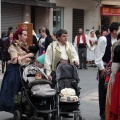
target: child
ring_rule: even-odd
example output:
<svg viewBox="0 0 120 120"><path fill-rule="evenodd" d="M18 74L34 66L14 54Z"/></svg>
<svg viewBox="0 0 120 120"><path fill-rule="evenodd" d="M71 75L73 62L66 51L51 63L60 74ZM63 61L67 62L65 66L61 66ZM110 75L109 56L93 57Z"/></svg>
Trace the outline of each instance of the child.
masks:
<svg viewBox="0 0 120 120"><path fill-rule="evenodd" d="M33 85L31 89L31 91L32 95L39 96L43 96L43 97L47 96L51 96L55 95L56 91L56 90L51 88L51 87L48 83L44 84L38 83L40 84ZM39 71L37 71L35 75L35 80L39 80L37 82L40 80L42 80L42 76L43 77L41 72ZM43 80L44 80L44 79L43 78Z"/></svg>
<svg viewBox="0 0 120 120"><path fill-rule="evenodd" d="M40 71L36 72L35 76L35 80L41 80L42 79L42 75Z"/></svg>
<svg viewBox="0 0 120 120"><path fill-rule="evenodd" d="M38 57L36 63L37 61L37 66L41 68L45 67L44 66L45 54L42 54L42 55Z"/></svg>

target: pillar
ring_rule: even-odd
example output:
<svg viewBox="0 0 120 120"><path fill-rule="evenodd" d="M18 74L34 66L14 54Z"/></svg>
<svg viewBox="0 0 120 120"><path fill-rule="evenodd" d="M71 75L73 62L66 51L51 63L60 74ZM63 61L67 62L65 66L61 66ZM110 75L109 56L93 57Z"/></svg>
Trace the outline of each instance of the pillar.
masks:
<svg viewBox="0 0 120 120"><path fill-rule="evenodd" d="M27 23L31 23L31 6L27 5L25 5L23 9L23 22Z"/></svg>

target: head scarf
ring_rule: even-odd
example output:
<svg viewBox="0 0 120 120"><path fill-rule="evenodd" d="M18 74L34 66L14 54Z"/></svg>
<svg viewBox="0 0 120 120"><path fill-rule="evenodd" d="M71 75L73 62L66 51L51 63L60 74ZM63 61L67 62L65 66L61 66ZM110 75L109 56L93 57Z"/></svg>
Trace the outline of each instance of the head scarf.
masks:
<svg viewBox="0 0 120 120"><path fill-rule="evenodd" d="M18 38L19 40L18 35L23 31L25 30L23 28L19 28L19 30L18 28L13 37L13 40L18 40Z"/></svg>
<svg viewBox="0 0 120 120"><path fill-rule="evenodd" d="M97 41L97 38L94 30L91 30L88 34L88 39L91 39L91 33L92 32L94 32L94 38L92 38L93 39L95 40L93 40L94 42Z"/></svg>

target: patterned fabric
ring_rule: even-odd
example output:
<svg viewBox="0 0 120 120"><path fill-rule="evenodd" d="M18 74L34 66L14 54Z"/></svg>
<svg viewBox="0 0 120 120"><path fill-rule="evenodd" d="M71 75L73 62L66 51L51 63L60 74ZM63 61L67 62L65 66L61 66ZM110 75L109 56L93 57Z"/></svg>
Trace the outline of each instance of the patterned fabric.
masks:
<svg viewBox="0 0 120 120"><path fill-rule="evenodd" d="M14 58L18 58L18 63L21 65L28 65L28 62L25 60L27 59L25 59L21 61L21 58L19 57L26 55L27 53L23 50L21 48L18 43L14 43L16 44L12 44L9 48L8 51L10 54L11 58L10 63L15 64L17 63L14 62Z"/></svg>
<svg viewBox="0 0 120 120"><path fill-rule="evenodd" d="M110 79L111 71L112 62L109 62L106 68L105 75L105 86L107 89L108 84Z"/></svg>

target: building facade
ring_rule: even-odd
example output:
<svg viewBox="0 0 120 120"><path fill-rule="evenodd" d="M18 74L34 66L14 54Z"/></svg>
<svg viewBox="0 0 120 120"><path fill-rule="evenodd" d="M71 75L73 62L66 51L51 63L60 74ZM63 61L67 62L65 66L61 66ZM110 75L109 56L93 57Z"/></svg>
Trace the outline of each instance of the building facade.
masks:
<svg viewBox="0 0 120 120"><path fill-rule="evenodd" d="M46 26L47 28L48 24L48 13L49 15L48 10L49 8L57 6L54 4L56 3L51 3L46 0L2 0L1 3L1 31L5 31L7 30L9 26L13 26L14 30L16 29L18 23L29 22L29 23L33 23L33 27L36 31L37 30L38 26Z"/></svg>
<svg viewBox="0 0 120 120"><path fill-rule="evenodd" d="M98 1L90 0L58 0L50 0L50 2L56 3L56 8L51 8L51 11L53 11L53 18L51 20L51 24L53 24L52 30L50 31L55 31L60 27L66 29L68 32L69 38L68 36L69 41L74 41L74 38L77 33L79 28L84 28L84 32L87 33L92 29L96 30L99 29L100 25L100 10L98 5Z"/></svg>
<svg viewBox="0 0 120 120"><path fill-rule="evenodd" d="M101 29L105 29L109 27L109 25L113 22L120 22L120 0L113 0L115 1L111 0L102 0L101 3Z"/></svg>
<svg viewBox="0 0 120 120"><path fill-rule="evenodd" d="M98 5L98 1L92 0L1 0L1 31L5 31L7 30L9 26L13 26L14 30L16 29L18 23L29 22L29 23L33 23L33 27L36 32L38 33L38 30L40 26L44 26L50 29L51 34L61 28L67 29L69 37L68 35L69 42L70 41L74 41L74 38L77 33L79 28L84 28L84 32L87 33L92 29L96 30L99 29L100 25L100 10Z"/></svg>

